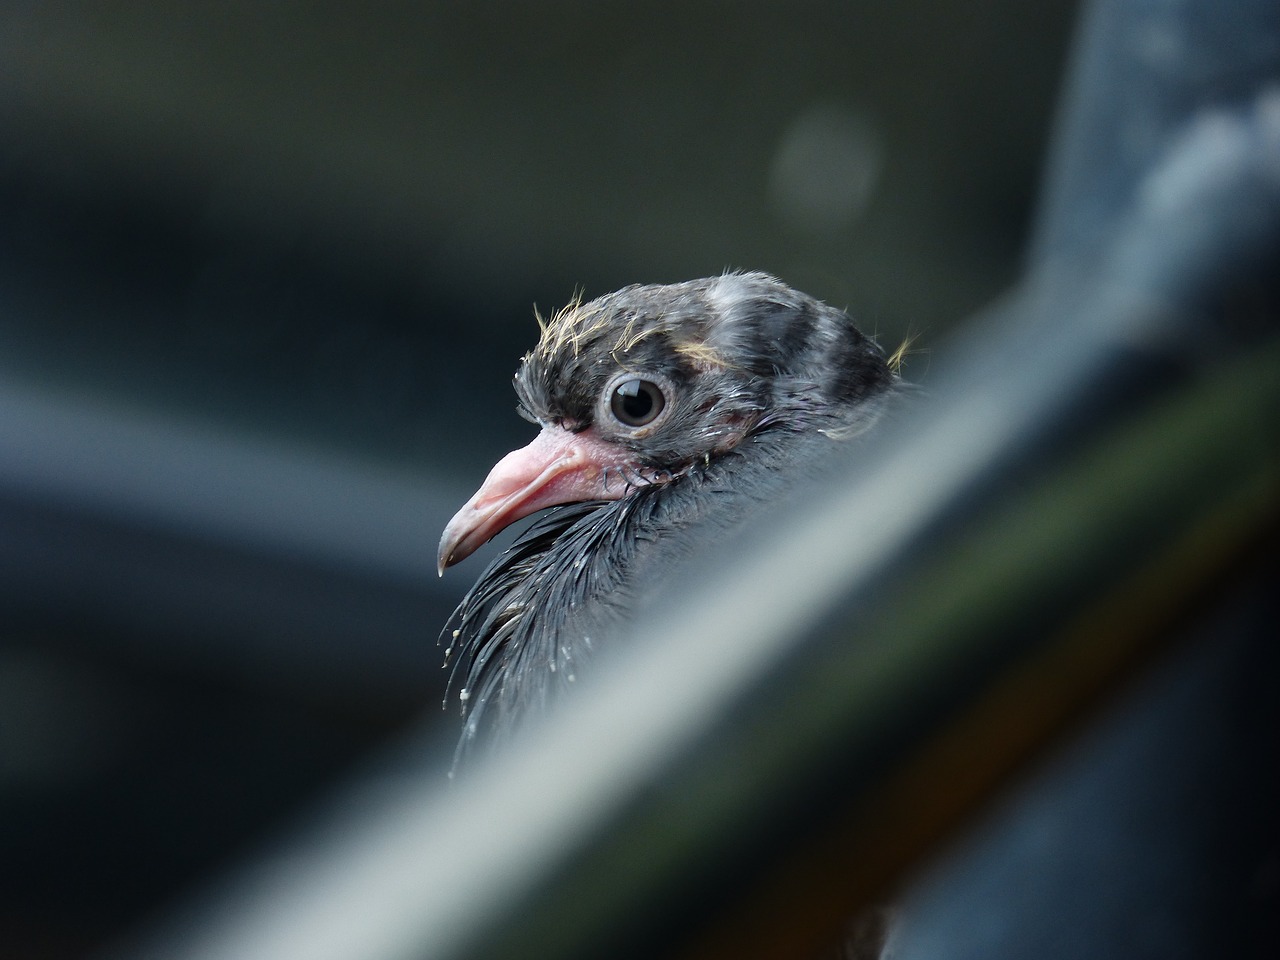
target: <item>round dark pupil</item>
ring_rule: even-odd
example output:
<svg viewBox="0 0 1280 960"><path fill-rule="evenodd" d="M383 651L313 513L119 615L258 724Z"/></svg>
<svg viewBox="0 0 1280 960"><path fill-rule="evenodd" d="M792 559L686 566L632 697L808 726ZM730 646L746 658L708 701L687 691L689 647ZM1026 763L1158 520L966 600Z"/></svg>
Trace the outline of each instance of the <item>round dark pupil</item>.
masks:
<svg viewBox="0 0 1280 960"><path fill-rule="evenodd" d="M629 417L634 419L643 418L651 409L654 403L651 395L643 390L639 381L630 381L619 386L621 410Z"/></svg>
<svg viewBox="0 0 1280 960"><path fill-rule="evenodd" d="M661 410L661 396L653 385L641 380L636 379L623 382L616 387L612 401L615 415L628 424L637 425L648 422Z"/></svg>

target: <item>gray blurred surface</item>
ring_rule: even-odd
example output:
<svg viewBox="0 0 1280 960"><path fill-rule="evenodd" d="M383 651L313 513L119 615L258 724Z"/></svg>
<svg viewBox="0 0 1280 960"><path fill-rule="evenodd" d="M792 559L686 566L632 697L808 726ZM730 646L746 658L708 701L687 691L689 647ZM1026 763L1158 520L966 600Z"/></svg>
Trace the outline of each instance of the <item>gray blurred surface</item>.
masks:
<svg viewBox="0 0 1280 960"><path fill-rule="evenodd" d="M1113 957L1127 960L1271 956L1280 944L1280 841L1275 814L1280 798L1280 780L1269 760L1280 738L1279 675L1275 646L1267 638L1276 621L1273 562L1185 635L1172 655L1092 723L1061 754L1035 768L916 882L902 905L892 960L965 960L995 957L1077 958Z"/></svg>
<svg viewBox="0 0 1280 960"><path fill-rule="evenodd" d="M3 105L10 155L73 190L140 192L188 214L211 234L250 230L268 243L317 242L368 268L444 278L471 296L527 301L530 290L564 299L579 282L595 294L624 280L677 279L742 265L775 271L814 293L889 315L892 325L933 326L969 312L1007 283L1034 195L1072 4L912 2L887 6L834 3L642 4L620 7L571 2L538 4L300 3L57 3L8 5L0 31L7 91ZM867 169L852 197L843 177L827 214L806 216L803 178L828 169L833 156L842 169Z"/></svg>

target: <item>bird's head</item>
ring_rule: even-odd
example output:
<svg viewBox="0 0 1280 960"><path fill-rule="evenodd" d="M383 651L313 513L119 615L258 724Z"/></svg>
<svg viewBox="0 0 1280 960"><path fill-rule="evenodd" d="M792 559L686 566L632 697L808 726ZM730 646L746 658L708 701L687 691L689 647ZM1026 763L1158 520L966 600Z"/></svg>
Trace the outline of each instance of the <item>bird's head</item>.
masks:
<svg viewBox="0 0 1280 960"><path fill-rule="evenodd" d="M856 329L850 317L762 273L731 274L672 285L633 286L586 303L574 302L543 322L540 342L523 360L514 380L522 415L542 428L532 443L505 456L445 529L438 555L440 571L466 557L509 524L544 507L574 502L619 500L642 486L667 483L736 449L750 438L771 429L849 431L868 418L863 399L881 392L895 377L879 348Z"/></svg>

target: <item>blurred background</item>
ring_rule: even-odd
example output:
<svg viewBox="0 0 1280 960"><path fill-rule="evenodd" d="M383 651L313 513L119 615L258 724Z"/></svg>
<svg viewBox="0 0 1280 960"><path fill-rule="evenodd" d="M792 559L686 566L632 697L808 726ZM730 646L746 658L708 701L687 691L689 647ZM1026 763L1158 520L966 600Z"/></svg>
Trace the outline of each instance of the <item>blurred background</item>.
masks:
<svg viewBox="0 0 1280 960"><path fill-rule="evenodd" d="M154 916L277 832L425 713L438 712L441 742L453 739L457 718L439 711L445 681L435 634L494 548L438 581L433 557L440 528L500 455L527 438L508 380L536 333L532 312L636 282L676 281L736 268L762 269L851 312L886 346L919 336L907 377L927 382L929 347L1017 279L1075 11L1070 2L670 3L189 2L14 0L0 10L0 879L0 953L9 958L81 958Z"/></svg>

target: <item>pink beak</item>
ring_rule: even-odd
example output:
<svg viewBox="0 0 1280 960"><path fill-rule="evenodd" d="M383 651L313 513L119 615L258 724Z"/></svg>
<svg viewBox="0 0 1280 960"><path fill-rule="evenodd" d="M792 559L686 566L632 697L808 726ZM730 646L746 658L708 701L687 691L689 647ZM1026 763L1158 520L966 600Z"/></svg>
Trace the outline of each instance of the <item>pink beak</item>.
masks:
<svg viewBox="0 0 1280 960"><path fill-rule="evenodd" d="M635 468L631 452L620 446L597 438L591 429L576 434L557 426L546 426L530 444L506 455L495 465L478 491L454 516L444 530L438 551L438 572L462 560L510 524L547 506L591 500L617 500L626 494L629 485L620 473L610 478L609 473L626 465L630 474Z"/></svg>

